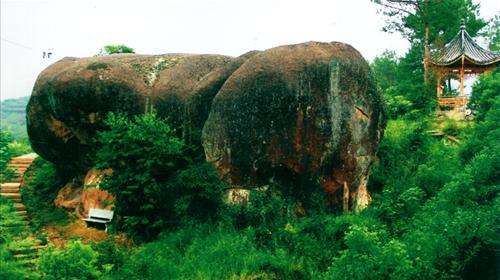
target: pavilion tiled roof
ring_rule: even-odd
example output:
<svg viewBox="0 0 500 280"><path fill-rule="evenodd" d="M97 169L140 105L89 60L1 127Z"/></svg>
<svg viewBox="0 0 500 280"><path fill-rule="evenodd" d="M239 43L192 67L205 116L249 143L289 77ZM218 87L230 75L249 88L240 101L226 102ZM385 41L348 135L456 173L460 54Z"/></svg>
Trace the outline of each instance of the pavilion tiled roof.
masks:
<svg viewBox="0 0 500 280"><path fill-rule="evenodd" d="M434 54L431 58L432 64L439 66L450 66L460 61L462 57L470 63L480 66L487 66L498 63L500 62L500 52L490 51L483 48L478 45L467 32L464 25L462 25L461 29L457 35L447 44L446 44L442 50Z"/></svg>

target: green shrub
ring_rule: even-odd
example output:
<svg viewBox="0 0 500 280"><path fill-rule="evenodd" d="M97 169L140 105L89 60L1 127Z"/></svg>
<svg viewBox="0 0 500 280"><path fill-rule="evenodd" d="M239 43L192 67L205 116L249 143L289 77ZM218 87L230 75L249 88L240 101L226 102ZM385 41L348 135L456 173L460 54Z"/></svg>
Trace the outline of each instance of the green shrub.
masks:
<svg viewBox="0 0 500 280"><path fill-rule="evenodd" d="M104 70L109 68L108 64L100 62L92 62L94 63L90 63L87 67L88 70L93 70L104 69Z"/></svg>
<svg viewBox="0 0 500 280"><path fill-rule="evenodd" d="M176 232L163 235L156 241L146 245L133 255L114 278L119 279L259 279L305 279L305 269L298 260L288 255L285 250L279 250L275 252L265 251L258 249L253 242L253 233L249 231L238 232L227 228L213 228L205 227L184 228Z"/></svg>
<svg viewBox="0 0 500 280"><path fill-rule="evenodd" d="M406 114L411 111L412 105L411 101L407 100L404 96L388 94L385 99L387 108L388 117L392 119L395 119Z"/></svg>
<svg viewBox="0 0 500 280"><path fill-rule="evenodd" d="M101 147L97 153L97 167L102 168L112 168L113 174L103 182L102 187L116 196L115 211L117 218L117 228L128 232L134 237L149 240L153 238L164 229L175 227L186 217L196 218L203 220L215 216L222 202L222 190L224 186L211 166L207 164L199 164L191 165L192 160L186 153L187 148L183 141L176 137L166 121L160 119L154 114L148 114L130 119L124 116L110 114L106 122L108 129L99 134L99 142Z"/></svg>
<svg viewBox="0 0 500 280"><path fill-rule="evenodd" d="M196 219L202 221L206 221L215 217L223 206L223 192L226 187L219 177L213 166L208 163L203 163L191 166L186 169L181 171L174 181L175 191L177 197L175 203L175 211L177 216L183 217L187 220Z"/></svg>
<svg viewBox="0 0 500 280"><path fill-rule="evenodd" d="M40 256L39 265L39 269L44 279L51 280L64 280L85 279L89 280L94 279L98 279L101 274L97 266L98 257L98 253L95 252L90 245L86 245L78 241L72 241L63 249L57 249L50 247Z"/></svg>
<svg viewBox="0 0 500 280"><path fill-rule="evenodd" d="M98 255L96 265L106 273L110 273L118 271L129 257L129 250L122 246L118 245L114 239L109 238L103 241L97 242L92 244L92 247Z"/></svg>
<svg viewBox="0 0 500 280"><path fill-rule="evenodd" d="M228 204L224 209L224 218L236 228L241 229L249 227L259 228L260 227L266 231L269 228L278 225L283 225L286 223L287 205L280 192L270 189L268 190L253 190L250 192L248 204Z"/></svg>
<svg viewBox="0 0 500 280"><path fill-rule="evenodd" d="M55 207L54 202L59 190L63 186L64 182L53 164L40 158L37 157L24 176L24 185L21 189L21 194L22 198L30 217L30 221L34 229L38 229L47 224L60 223L64 223L68 221L68 216L65 210Z"/></svg>
<svg viewBox="0 0 500 280"><path fill-rule="evenodd" d="M409 258L405 244L397 240L387 240L386 232L380 231L371 231L367 227L354 225L350 227L344 237L347 248L341 252L340 256L334 259L331 266L324 276L324 279L409 279L415 279L415 272L412 265L412 261Z"/></svg>
<svg viewBox="0 0 500 280"><path fill-rule="evenodd" d="M107 45L102 48L99 53L99 55L107 55L123 53L134 53L134 49L125 45L121 44L119 45Z"/></svg>

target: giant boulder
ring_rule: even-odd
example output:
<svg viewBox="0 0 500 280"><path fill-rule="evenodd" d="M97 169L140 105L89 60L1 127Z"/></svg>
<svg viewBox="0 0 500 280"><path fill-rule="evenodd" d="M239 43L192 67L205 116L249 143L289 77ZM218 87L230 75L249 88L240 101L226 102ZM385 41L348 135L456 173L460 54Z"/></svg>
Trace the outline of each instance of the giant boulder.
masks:
<svg viewBox="0 0 500 280"><path fill-rule="evenodd" d="M118 112L132 115L141 114L149 110L153 99L160 115L166 116L175 121L177 116L171 107L165 106L161 101L171 96L187 96L192 87L207 73L229 62L232 58L224 56L208 55L171 54L161 55L139 55L124 54L107 56L84 58L65 58L48 67L39 76L35 84L27 109L27 129L33 149L44 158L62 168L77 171L83 171L90 167L92 160L89 156L94 147L95 134L102 128L102 121L109 112Z"/></svg>
<svg viewBox="0 0 500 280"><path fill-rule="evenodd" d="M343 202L345 209L361 208L371 200L366 187L369 170L383 132L384 122L383 107L380 95L377 91L368 65L358 51L346 44L334 42L330 43L309 42L295 45L276 47L250 57L225 81L212 102L210 113L203 129L203 143L207 160L213 163L222 177L232 184L248 188L266 185L277 180L293 184L310 180L318 182L335 203Z"/></svg>

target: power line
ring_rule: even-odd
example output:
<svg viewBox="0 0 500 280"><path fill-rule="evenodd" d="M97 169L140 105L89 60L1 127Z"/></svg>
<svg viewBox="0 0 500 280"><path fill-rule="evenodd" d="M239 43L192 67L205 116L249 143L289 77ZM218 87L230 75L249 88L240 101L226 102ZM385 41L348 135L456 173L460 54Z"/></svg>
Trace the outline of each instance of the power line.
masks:
<svg viewBox="0 0 500 280"><path fill-rule="evenodd" d="M1 40L12 44L26 49L33 50L32 48L19 43L17 43L13 41L3 38L0 38Z"/></svg>

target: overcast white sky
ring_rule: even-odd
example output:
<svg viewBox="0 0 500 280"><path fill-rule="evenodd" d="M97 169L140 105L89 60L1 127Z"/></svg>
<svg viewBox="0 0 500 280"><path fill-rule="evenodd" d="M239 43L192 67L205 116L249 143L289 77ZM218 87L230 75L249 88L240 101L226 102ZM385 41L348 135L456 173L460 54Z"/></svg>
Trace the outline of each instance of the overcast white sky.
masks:
<svg viewBox="0 0 500 280"><path fill-rule="evenodd" d="M29 95L38 73L50 64L66 56L93 56L103 45L123 43L134 48L138 54L155 54L175 52L194 53L216 53L236 56L254 49L261 50L276 46L313 40L322 41L341 41L353 45L369 60L389 48L403 55L409 44L397 35L386 34L380 30L384 24L383 18L376 13L376 6L368 0L214 0L175 0L153 1L95 0L83 1L7 1L1 0L1 99L17 97ZM481 0L481 16L488 19L500 11L500 0ZM49 59L43 59L42 53L50 49L55 54Z"/></svg>

